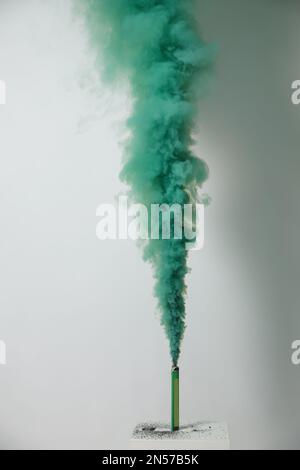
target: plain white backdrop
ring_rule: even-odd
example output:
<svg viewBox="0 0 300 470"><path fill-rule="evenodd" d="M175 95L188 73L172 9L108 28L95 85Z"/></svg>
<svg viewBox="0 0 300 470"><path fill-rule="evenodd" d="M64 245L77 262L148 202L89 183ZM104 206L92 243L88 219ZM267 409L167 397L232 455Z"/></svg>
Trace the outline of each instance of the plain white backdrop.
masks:
<svg viewBox="0 0 300 470"><path fill-rule="evenodd" d="M126 448L133 427L142 420L169 420L169 381L170 363L167 344L156 313L151 268L142 261L138 248L130 241L99 241L96 236L96 209L100 203L111 203L123 189L119 181L124 123L131 105L126 86L108 91L98 80L82 23L73 17L70 0L0 0L0 79L6 81L7 103L0 106L0 215L0 339L6 342L7 365L0 367L0 447L4 449ZM188 324L181 361L181 414L184 421L219 420L228 422L233 448L300 448L300 415L299 406L300 368L291 364L291 343L300 338L299 270L300 266L299 172L300 168L299 141L300 109L291 103L291 83L300 77L299 1L290 0L199 0L199 20L205 36L219 46L217 66L210 93L202 106L197 151L209 164L211 175L204 189L212 198L212 204L206 211L206 243L203 251L191 253L187 303Z"/></svg>

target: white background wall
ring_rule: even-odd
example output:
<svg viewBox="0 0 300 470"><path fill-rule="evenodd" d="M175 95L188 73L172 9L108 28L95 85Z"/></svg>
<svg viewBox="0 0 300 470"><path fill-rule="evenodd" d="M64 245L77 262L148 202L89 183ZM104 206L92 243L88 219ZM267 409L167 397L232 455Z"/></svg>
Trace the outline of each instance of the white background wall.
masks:
<svg viewBox="0 0 300 470"><path fill-rule="evenodd" d="M0 448L125 448L132 429L139 420L169 420L169 360L167 344L155 313L151 269L143 263L140 252L131 241L101 242L95 237L97 205L113 201L122 188L118 179L121 161L122 121L128 110L128 98L124 90L107 91L98 83L82 26L72 17L70 0L0 0L0 78L7 83L7 104L0 107L0 215L0 337L7 345L7 366L0 366ZM193 271L188 280L188 324L181 361L182 417L186 421L203 419L226 420L229 424L233 447L241 449L264 448L300 448L300 414L299 407L300 367L291 366L291 342L300 338L299 268L300 264L299 172L300 168L299 143L300 108L292 106L290 99L290 82L300 78L299 2L291 0L199 0L199 20L206 37L219 45L218 65L210 94L204 103L199 135L199 154L207 160L211 170L211 177L205 188L214 201L206 212L206 243L204 251L192 253L190 263Z"/></svg>

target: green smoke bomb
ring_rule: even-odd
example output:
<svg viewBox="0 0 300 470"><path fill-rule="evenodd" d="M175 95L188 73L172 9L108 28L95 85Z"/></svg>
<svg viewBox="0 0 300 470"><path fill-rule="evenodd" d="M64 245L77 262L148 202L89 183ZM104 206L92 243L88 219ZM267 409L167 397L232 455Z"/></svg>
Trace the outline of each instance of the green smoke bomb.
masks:
<svg viewBox="0 0 300 470"><path fill-rule="evenodd" d="M176 365L172 368L171 375L171 431L174 432L179 430L179 420L180 422L179 415L179 369Z"/></svg>

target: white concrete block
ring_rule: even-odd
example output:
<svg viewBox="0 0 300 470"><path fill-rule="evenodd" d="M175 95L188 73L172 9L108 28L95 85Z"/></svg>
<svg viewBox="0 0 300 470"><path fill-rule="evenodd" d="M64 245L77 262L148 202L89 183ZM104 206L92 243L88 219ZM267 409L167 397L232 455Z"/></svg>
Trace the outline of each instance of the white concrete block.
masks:
<svg viewBox="0 0 300 470"><path fill-rule="evenodd" d="M226 423L204 422L199 422L194 424L182 426L178 432L170 433L170 425L155 423L143 423L138 425L134 431L130 443L130 449L135 450L230 450L230 443L228 429Z"/></svg>

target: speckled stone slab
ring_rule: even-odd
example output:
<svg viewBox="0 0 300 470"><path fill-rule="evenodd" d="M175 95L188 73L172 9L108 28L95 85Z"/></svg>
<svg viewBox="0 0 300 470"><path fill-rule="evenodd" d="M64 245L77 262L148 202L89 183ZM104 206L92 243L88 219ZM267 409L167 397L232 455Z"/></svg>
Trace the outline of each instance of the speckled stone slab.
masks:
<svg viewBox="0 0 300 470"><path fill-rule="evenodd" d="M157 450L155 449L172 450L176 449L185 450L230 450L230 444L228 430L226 423L204 422L198 422L194 424L182 426L179 431L174 432L170 432L170 426L165 424L157 423L142 423L137 426L134 431L130 443L130 448L137 450Z"/></svg>

